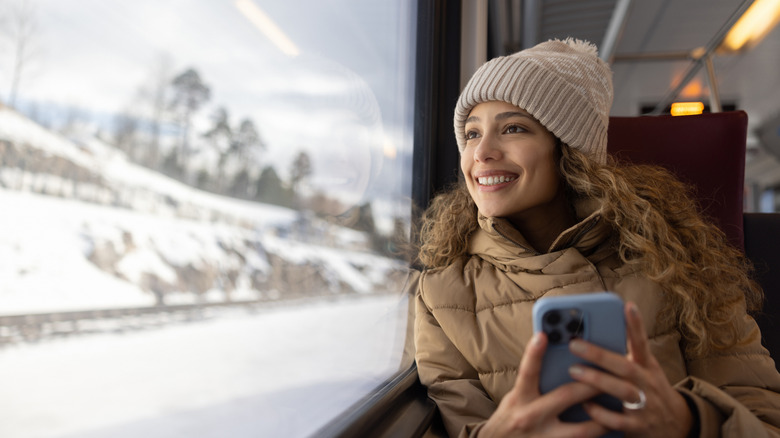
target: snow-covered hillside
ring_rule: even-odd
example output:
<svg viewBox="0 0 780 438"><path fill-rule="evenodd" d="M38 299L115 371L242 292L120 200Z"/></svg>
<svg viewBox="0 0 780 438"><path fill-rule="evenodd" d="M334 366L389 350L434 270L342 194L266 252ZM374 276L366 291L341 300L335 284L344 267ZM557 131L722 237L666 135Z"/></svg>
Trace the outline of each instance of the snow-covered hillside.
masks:
<svg viewBox="0 0 780 438"><path fill-rule="evenodd" d="M153 328L92 334L2 345L0 355L0 437L248 437L307 436L367 394L399 369L406 333L407 302L400 292L406 265L371 251L369 236L293 210L230 199L199 191L129 162L123 154L93 138L71 141L40 127L12 111L0 108L0 302L0 315L208 301L278 300L297 298L294 305L220 308L196 322L172 322Z"/></svg>
<svg viewBox="0 0 780 438"><path fill-rule="evenodd" d="M379 292L396 289L390 280L403 277L404 263L371 253L367 235L288 209L227 198L200 191L128 161L125 155L94 137L71 140L44 129L10 109L0 108L0 204L5 212L0 216L0 314L8 314L117 306L270 298L277 299L311 295Z"/></svg>

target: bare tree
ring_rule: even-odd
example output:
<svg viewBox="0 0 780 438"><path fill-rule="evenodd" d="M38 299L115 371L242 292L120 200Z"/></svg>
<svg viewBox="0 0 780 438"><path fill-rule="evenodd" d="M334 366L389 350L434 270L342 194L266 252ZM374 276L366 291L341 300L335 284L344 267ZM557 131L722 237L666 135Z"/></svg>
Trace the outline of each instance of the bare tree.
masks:
<svg viewBox="0 0 780 438"><path fill-rule="evenodd" d="M147 157L147 162L150 167L156 166L159 160L161 145L160 137L166 113L166 105L167 95L171 81L172 69L173 62L171 56L167 54L162 54L158 58L153 70L152 74L150 96L151 109L150 126L150 131L151 137Z"/></svg>
<svg viewBox="0 0 780 438"><path fill-rule="evenodd" d="M87 111L77 106L69 106L65 108L63 124L59 127L59 132L67 137L75 136L76 135L83 131L84 126L88 124L90 118Z"/></svg>
<svg viewBox="0 0 780 438"><path fill-rule="evenodd" d="M11 83L8 101L8 106L15 107L17 98L21 85L22 76L36 54L36 38L38 30L37 19L37 13L34 3L30 0L17 0L10 5L9 14L3 27L6 36L10 43L12 64L11 69Z"/></svg>
<svg viewBox="0 0 780 438"><path fill-rule="evenodd" d="M211 93L210 88L204 83L196 70L191 67L179 75L172 80L173 94L171 104L171 108L179 113L180 120L182 125L182 136L180 150L180 158L183 162L182 165L186 169L186 164L190 153L189 142L189 134L193 115L204 103L210 99Z"/></svg>
<svg viewBox="0 0 780 438"><path fill-rule="evenodd" d="M173 58L166 53L159 53L150 68L148 77L139 87L133 102L128 107L137 118L139 134L137 140L135 159L140 163L151 168L160 169L162 158L162 138L163 127L169 115L167 98L171 90Z"/></svg>
<svg viewBox="0 0 780 438"><path fill-rule="evenodd" d="M139 118L127 111L116 115L114 119L114 141L117 148L125 152L131 160L136 160L138 153L138 135L140 128Z"/></svg>

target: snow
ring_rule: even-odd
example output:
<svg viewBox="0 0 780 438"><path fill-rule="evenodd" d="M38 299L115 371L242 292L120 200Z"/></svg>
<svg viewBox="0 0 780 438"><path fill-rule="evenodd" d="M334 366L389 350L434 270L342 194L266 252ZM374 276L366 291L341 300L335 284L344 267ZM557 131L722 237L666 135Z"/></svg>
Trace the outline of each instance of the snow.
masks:
<svg viewBox="0 0 780 438"><path fill-rule="evenodd" d="M170 266L192 266L199 269L205 263L226 268L238 263L219 243L231 242L255 242L267 251L296 264L311 263L332 274L335 290L341 281L357 292L369 293L384 281L382 274L401 268L400 262L362 251L335 248L301 242L239 227L142 214L133 211L34 194L0 189L0 203L9 214L0 215L0 281L0 315L91 308L154 305L154 295L142 290L139 284L142 274L154 274L163 279L175 277ZM100 270L87 257L95 245L108 242L119 252L125 245L122 236L126 233L132 237L134 247L117 264L117 269L129 282ZM265 273L270 267L262 255L245 248L248 253L241 268ZM252 292L240 288L238 292L252 296ZM257 207L259 219L263 217L261 207Z"/></svg>
<svg viewBox="0 0 780 438"><path fill-rule="evenodd" d="M9 109L4 107L0 107L3 123L0 123L0 138L13 142L22 144L45 145L47 151L53 154L65 156L73 161L77 164L88 165L90 161L85 153L79 151L73 148L73 144L61 136L44 129L32 121Z"/></svg>
<svg viewBox="0 0 780 438"><path fill-rule="evenodd" d="M182 267L208 273L228 271L236 276L231 299L282 299L289 290L254 290L252 280L271 271L270 257L315 268L326 280L329 300L269 303L254 313L236 308L211 310L206 320L170 323L142 329L112 331L0 345L0 438L52 437L290 437L308 436L398 371L406 333L407 301L386 291L401 291L390 275L403 272L404 263L370 252L365 235L313 218L305 218L293 210L230 199L199 191L129 162L124 155L94 138L68 139L32 123L9 109L0 108L0 140L63 158L93 172L99 183L78 185L54 175L0 166L0 315L155 305L155 296L143 283L151 275L173 288L165 294L167 303L225 300L229 292L213 286L198 297L182 288ZM343 285L353 293L343 294Z"/></svg>
<svg viewBox="0 0 780 438"><path fill-rule="evenodd" d="M278 437L308 436L398 371L405 332L406 300L396 295L327 302L267 310L254 314L232 309L203 322L173 324L154 329L116 334L89 335L0 348L0 414L0 436L5 438L80 437Z"/></svg>
<svg viewBox="0 0 780 438"><path fill-rule="evenodd" d="M172 283L176 280L176 274L171 268L166 265L157 253L147 249L137 250L122 259L117 266L119 273L129 280L133 283L141 283L144 273L152 273L165 280Z"/></svg>
<svg viewBox="0 0 780 438"><path fill-rule="evenodd" d="M92 137L86 137L77 144L35 124L10 109L0 107L0 139L66 158L93 171L126 203L118 207L115 202L95 203L94 197L85 202L73 197L58 197L31 193L34 179L52 187L60 184L56 176L44 174L24 175L16 169L0 167L0 177L7 187L17 187L7 181L17 181L19 190L0 189L0 202L6 214L0 215L0 279L0 314L10 314L105 307L154 305L154 297L142 283L145 277L152 275L177 288L175 268L213 269L237 271L235 296L258 299L258 293L250 288L251 279L270 270L266 253L272 253L293 264L307 263L320 268L330 280L331 291L336 293L343 283L356 292L367 293L382 285L389 271L403 269L401 263L367 252L365 235L306 217L290 209L232 199L200 191L128 161L125 155ZM98 250L120 260L107 260L102 270L90 259ZM307 228L296 233L295 228L302 218L307 219ZM176 200L176 207L171 206L168 200Z"/></svg>
<svg viewBox="0 0 780 438"><path fill-rule="evenodd" d="M118 212L95 206L30 194L0 190L0 202L4 207L5 213L0 216L0 269L0 314L9 314L107 307L150 305L154 303L152 296L141 292L137 286L114 277L98 269L85 258L83 252L85 243L80 236L83 232L81 218L91 217L95 224L100 225L106 214Z"/></svg>
<svg viewBox="0 0 780 438"><path fill-rule="evenodd" d="M171 304L196 301L275 299L252 313L249 307L209 309L206 320L169 323L130 330L112 321L102 332L0 345L0 438L54 437L291 437L308 436L400 370L406 333L407 299L387 292L402 289L392 281L404 268L403 263L371 252L367 235L283 208L232 199L201 191L128 161L126 155L92 135L73 132L66 137L39 126L14 111L0 106L0 145L35 151L28 156L52 158L88 174L82 182L66 179L66 173L25 163L13 168L0 160L0 315L155 305L156 297L145 283L150 275L167 284L166 301ZM327 281L326 299L281 303L288 289L257 290L254 280L272 272L271 260L313 267ZM181 284L183 268L235 278L232 291L213 286L197 297ZM365 178L373 159L363 149L345 148L358 162L332 169L342 178L351 165ZM388 206L375 219L390 229L393 220Z"/></svg>

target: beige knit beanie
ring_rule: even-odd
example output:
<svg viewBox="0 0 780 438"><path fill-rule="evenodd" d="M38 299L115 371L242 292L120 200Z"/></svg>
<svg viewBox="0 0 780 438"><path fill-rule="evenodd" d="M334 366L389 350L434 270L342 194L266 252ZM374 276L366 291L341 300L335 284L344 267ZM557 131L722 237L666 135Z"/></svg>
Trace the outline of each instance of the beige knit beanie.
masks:
<svg viewBox="0 0 780 438"><path fill-rule="evenodd" d="M472 77L459 97L454 114L454 129L459 150L462 154L465 147L465 122L472 108L480 103L490 101L505 101L526 110L559 139L570 146L584 152L597 162L605 163L609 113L613 97L612 74L608 65L599 59L596 46L586 41L568 39L564 41L551 40L511 55L493 59L482 65Z"/></svg>

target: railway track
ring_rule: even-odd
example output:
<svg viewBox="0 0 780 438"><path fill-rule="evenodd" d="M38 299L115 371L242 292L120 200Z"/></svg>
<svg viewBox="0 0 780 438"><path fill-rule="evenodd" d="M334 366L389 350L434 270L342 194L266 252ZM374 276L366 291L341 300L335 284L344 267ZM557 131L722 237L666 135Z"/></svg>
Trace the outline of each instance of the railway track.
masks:
<svg viewBox="0 0 780 438"><path fill-rule="evenodd" d="M0 315L0 347L21 342L31 342L49 338L62 337L88 333L119 332L152 328L173 323L183 323L203 320L212 317L221 309L235 308L255 311L271 303L267 300L250 300L227 302L137 307L111 308L13 315Z"/></svg>

